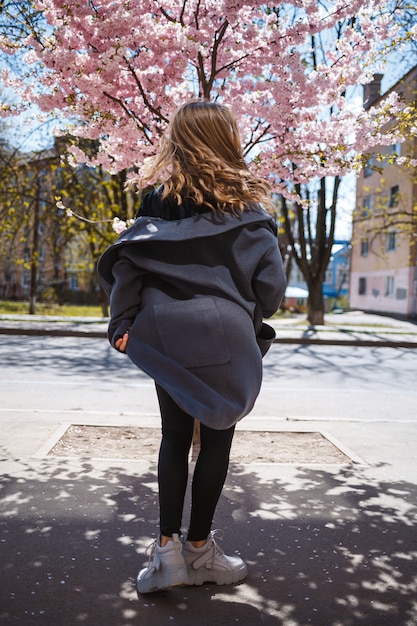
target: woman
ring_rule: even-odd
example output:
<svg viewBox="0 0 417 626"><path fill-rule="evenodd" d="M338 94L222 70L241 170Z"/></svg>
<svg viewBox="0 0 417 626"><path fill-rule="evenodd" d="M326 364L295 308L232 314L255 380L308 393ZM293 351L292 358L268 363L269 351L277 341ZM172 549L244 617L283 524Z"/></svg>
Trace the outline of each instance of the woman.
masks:
<svg viewBox="0 0 417 626"><path fill-rule="evenodd" d="M109 340L116 349L127 354L133 362L155 380L162 421L162 437L158 465L160 536L154 541L148 566L139 571L136 587L141 594L183 584L230 584L244 579L248 571L242 559L225 555L217 543L211 527L214 514L227 474L230 450L236 422L249 413L259 393L262 376L262 358L273 340L274 331L261 320L270 316L278 309L285 287L285 280L274 222L260 205L271 206L268 185L250 172L244 160L236 122L228 107L204 101L192 101L181 106L174 114L157 155L146 162L138 182L140 189L159 178L161 186L145 196L136 221L103 255L98 264L99 277L110 298ZM188 457L193 435L194 417L200 421L201 449L193 473L191 515L186 542L180 540L184 499L188 476Z"/></svg>

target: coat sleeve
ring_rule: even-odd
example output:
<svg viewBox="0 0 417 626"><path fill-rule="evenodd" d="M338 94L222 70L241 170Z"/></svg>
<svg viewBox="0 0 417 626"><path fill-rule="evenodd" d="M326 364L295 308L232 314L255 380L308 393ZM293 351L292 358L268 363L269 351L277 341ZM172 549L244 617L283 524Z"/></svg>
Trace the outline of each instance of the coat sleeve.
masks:
<svg viewBox="0 0 417 626"><path fill-rule="evenodd" d="M117 339L123 336L125 332L129 330L139 310L141 299L141 293L143 278L143 273L128 257L121 253L118 259L113 265L112 272L114 281L111 288L110 297L110 320L108 330L108 334L109 340L113 347Z"/></svg>
<svg viewBox="0 0 417 626"><path fill-rule="evenodd" d="M267 318L271 317L278 309L285 292L287 282L279 249L276 237L272 235L272 240L259 262L253 277L252 286L262 317Z"/></svg>

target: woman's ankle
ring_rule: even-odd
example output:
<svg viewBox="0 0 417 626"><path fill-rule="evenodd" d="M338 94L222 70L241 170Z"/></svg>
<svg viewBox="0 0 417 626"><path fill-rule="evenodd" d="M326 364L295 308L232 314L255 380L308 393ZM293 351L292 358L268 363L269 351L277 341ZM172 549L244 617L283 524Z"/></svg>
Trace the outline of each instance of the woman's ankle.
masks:
<svg viewBox="0 0 417 626"><path fill-rule="evenodd" d="M200 548L204 546L207 542L206 538L205 540L200 540L196 541L192 540L190 542L192 546L196 548Z"/></svg>
<svg viewBox="0 0 417 626"><path fill-rule="evenodd" d="M167 542L172 541L172 537L170 536L165 536L161 534L160 537L160 547L164 547L169 543Z"/></svg>

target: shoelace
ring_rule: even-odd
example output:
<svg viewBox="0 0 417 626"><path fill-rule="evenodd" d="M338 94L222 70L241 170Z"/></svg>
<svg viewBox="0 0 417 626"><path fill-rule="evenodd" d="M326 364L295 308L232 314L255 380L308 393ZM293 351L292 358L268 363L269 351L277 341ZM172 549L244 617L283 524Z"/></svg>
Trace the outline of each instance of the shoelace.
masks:
<svg viewBox="0 0 417 626"><path fill-rule="evenodd" d="M222 540L224 536L224 531L220 529L216 529L210 532L210 537L212 541L221 552L222 553L224 552L220 546L217 543L215 539L217 536L219 540Z"/></svg>
<svg viewBox="0 0 417 626"><path fill-rule="evenodd" d="M221 546L217 543L216 538L217 536L219 540L222 540L224 535L224 531L220 529L216 529L210 532L210 537L209 541L212 545L213 546L211 558L213 564L216 557L216 554L223 555L224 551ZM211 549L209 547L208 553Z"/></svg>
<svg viewBox="0 0 417 626"><path fill-rule="evenodd" d="M154 558L156 550L158 543L158 538L157 538L151 542L147 547L145 550L145 556L149 555L148 564L148 568L150 566ZM181 543L183 542L182 537L179 538L179 539ZM157 562L159 565L159 559L158 557Z"/></svg>
<svg viewBox="0 0 417 626"><path fill-rule="evenodd" d="M158 543L158 539L155 539L149 544L145 550L145 556L149 555L148 563L148 567L151 565L156 549Z"/></svg>

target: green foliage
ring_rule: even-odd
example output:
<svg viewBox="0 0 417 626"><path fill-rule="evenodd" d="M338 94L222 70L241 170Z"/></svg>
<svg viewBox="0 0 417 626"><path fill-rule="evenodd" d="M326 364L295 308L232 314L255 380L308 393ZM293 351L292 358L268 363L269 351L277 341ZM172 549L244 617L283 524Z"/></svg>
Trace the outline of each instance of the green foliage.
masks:
<svg viewBox="0 0 417 626"><path fill-rule="evenodd" d="M39 296L60 302L65 300L69 277L76 276L82 291L96 297L100 293L95 270L98 259L105 248L117 238L111 226L115 215L125 220L136 215L139 202L138 198L124 189L126 174L122 172L114 176L103 171L101 167L74 166L67 158L68 139L61 138L55 144L54 148L37 153L23 154L0 148L0 268L2 289L0 296L7 297L25 296L21 286L25 274L26 285L30 279L30 296L32 313ZM101 293L103 313L107 306L107 298Z"/></svg>
<svg viewBox="0 0 417 626"><path fill-rule="evenodd" d="M85 317L101 317L102 311L100 306L76 305L65 304L61 305L56 302L42 302L37 304L37 314L41 315L56 316ZM27 314L28 310L28 302L22 302L4 301L0 300L0 315L20 315Z"/></svg>

